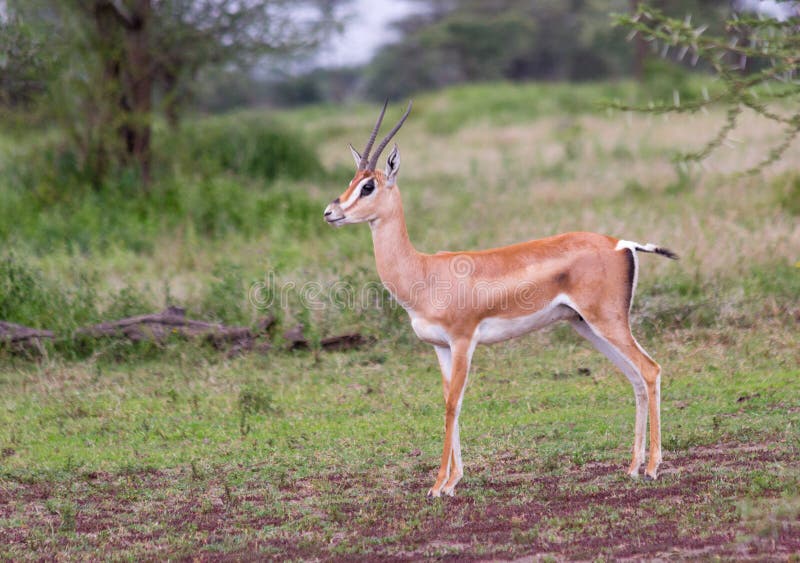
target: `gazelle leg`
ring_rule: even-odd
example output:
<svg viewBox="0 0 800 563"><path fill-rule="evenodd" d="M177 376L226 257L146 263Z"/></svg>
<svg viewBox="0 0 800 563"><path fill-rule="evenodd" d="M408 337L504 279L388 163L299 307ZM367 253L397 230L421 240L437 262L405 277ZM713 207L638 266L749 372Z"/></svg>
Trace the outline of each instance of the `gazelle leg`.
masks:
<svg viewBox="0 0 800 563"><path fill-rule="evenodd" d="M442 373L442 378L444 397L446 403L449 392L452 364L452 355L450 347L434 346Z"/></svg>
<svg viewBox="0 0 800 563"><path fill-rule="evenodd" d="M428 496L439 497L442 492L452 496L456 485L463 475L463 466L461 458L458 418L466 385L471 357L474 350L474 344L467 340L458 340L451 345L451 366L449 383L445 400L445 435L441 463L437 478L432 488L428 491Z"/></svg>
<svg viewBox="0 0 800 563"><path fill-rule="evenodd" d="M639 467L645 460L645 437L647 426L647 411L649 408L650 424L650 457L645 476L655 479L657 472L657 468L661 461L660 418L660 366L643 351L631 334L627 323L623 326L598 320L591 324L583 320L572 322L573 327L616 365L626 376L633 386L636 400L636 416L633 458L627 473L632 476L638 476Z"/></svg>
<svg viewBox="0 0 800 563"><path fill-rule="evenodd" d="M446 404L449 392L452 366L452 355L450 347L434 346L442 373L443 394L445 403ZM455 465L455 456L451 455L447 470L448 478L449 476L450 468Z"/></svg>

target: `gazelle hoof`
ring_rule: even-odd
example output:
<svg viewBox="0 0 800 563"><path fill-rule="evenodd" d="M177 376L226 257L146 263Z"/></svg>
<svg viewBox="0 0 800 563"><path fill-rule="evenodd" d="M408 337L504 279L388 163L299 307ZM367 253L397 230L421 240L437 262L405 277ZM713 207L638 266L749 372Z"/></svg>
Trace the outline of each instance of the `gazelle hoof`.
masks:
<svg viewBox="0 0 800 563"><path fill-rule="evenodd" d="M438 498L442 495L441 494L440 490L433 488L431 488L427 493L426 497L429 498Z"/></svg>

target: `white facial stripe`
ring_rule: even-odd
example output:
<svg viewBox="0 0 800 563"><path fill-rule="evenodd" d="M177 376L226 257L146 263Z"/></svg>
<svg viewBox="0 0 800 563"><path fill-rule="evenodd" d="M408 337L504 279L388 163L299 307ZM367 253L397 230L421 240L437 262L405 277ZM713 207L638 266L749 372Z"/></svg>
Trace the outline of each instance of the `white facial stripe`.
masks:
<svg viewBox="0 0 800 563"><path fill-rule="evenodd" d="M373 180L370 176L361 181L353 191L350 196L345 202L341 204L341 209L346 210L352 206L359 199L361 192L362 186L367 182Z"/></svg>

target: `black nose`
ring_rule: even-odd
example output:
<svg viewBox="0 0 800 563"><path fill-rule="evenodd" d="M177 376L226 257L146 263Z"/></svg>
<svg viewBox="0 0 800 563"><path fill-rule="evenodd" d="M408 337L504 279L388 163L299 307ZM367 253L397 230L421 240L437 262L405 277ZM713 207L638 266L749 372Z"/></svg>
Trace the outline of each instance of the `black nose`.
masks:
<svg viewBox="0 0 800 563"><path fill-rule="evenodd" d="M332 214L332 211L328 210L324 212L324 216L326 217Z"/></svg>

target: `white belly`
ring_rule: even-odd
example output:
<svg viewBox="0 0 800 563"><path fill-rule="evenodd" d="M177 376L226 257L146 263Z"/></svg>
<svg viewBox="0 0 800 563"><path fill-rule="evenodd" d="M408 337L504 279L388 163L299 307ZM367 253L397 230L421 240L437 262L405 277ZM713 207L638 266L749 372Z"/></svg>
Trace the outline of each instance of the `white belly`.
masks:
<svg viewBox="0 0 800 563"><path fill-rule="evenodd" d="M410 313L411 317L411 324L413 329L416 334L422 341L439 346L449 346L450 342L449 336L445 329L441 326L427 321Z"/></svg>
<svg viewBox="0 0 800 563"><path fill-rule="evenodd" d="M534 313L523 316L510 318L506 317L490 317L481 321L477 330L478 343L487 344L501 342L543 328L553 323L576 315L575 310L555 301L546 308Z"/></svg>
<svg viewBox="0 0 800 563"><path fill-rule="evenodd" d="M489 344L504 341L543 328L560 320L575 318L579 315L576 308L572 302L566 295L560 294L544 308L533 313L516 317L488 317L480 321L473 337L474 343ZM450 346L451 339L445 327L428 321L417 315L409 308L407 308L414 332L422 341L439 346Z"/></svg>

